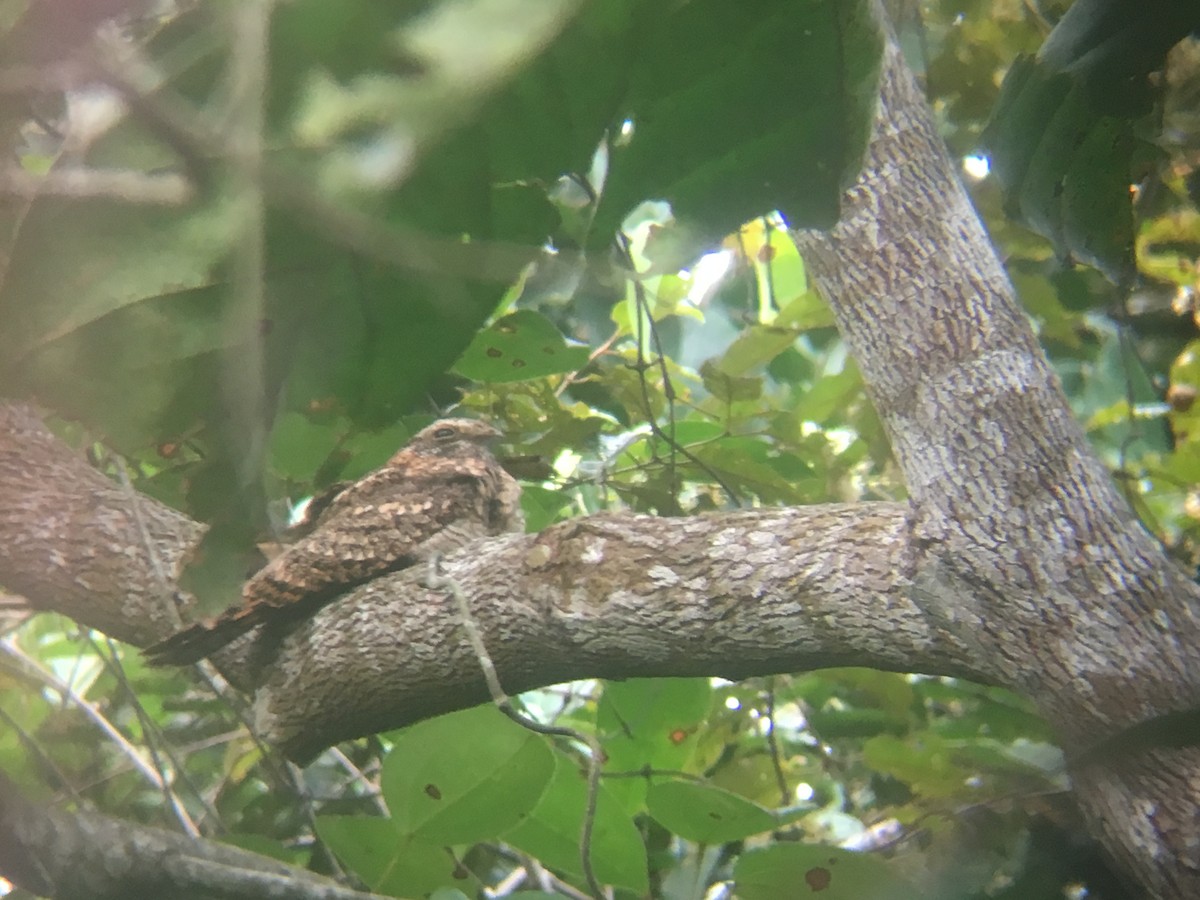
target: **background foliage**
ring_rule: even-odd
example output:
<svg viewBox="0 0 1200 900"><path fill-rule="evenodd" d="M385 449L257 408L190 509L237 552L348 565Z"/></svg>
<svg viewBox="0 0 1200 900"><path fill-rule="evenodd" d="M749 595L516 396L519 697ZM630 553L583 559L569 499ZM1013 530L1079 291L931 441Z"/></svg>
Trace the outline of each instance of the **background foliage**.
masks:
<svg viewBox="0 0 1200 900"><path fill-rule="evenodd" d="M158 16L124 15L99 46L82 45L34 4L4 4L5 58L46 76L2 95L0 128L23 173L47 180L0 206L0 390L44 403L62 434L144 490L214 525L191 582L212 609L225 605L295 504L331 482L370 471L417 429L452 406L504 426L510 465L524 480L529 529L612 507L676 516L734 507L903 497L884 434L785 228L830 224L865 140L879 40L860 1L638 3L633 0L298 0L273 7L266 39L253 42L258 4L183 3ZM1073 885L1120 897L1074 818L1051 734L1019 697L949 679L837 669L737 684L697 679L563 685L523 696L530 715L598 735L606 759L589 852L598 878L625 896L701 897L735 880L739 897L1060 897ZM528 890L581 888L584 748L524 731L484 707L330 751L302 773L290 772L243 728L239 706L183 673L145 669L137 653L44 615L15 622L0 646L0 764L46 803L88 803L131 820L192 825L254 849L342 873L393 896L472 896L525 867ZM1200 474L1193 406L1200 370L1196 338L1200 49L1184 41L1138 104L1097 114L1069 83L1061 116L991 116L1005 72L1019 54L1036 52L1067 4L932 0L896 9L902 39L957 154L991 147L1002 179L971 180L973 194L1088 433L1150 528L1188 565L1195 565ZM54 90L51 76L66 53L87 59L111 86ZM1046 199L1053 184L1083 184L1104 201L1083 210ZM1048 170L1012 180L1003 150L1031 154ZM1087 134L1120 135L1121 153L1086 154ZM179 174L192 189L161 203L153 190ZM82 172L91 188L57 188L56 176ZM120 192L95 188L113 172L129 176ZM1032 129L1065 120L1075 136Z"/></svg>

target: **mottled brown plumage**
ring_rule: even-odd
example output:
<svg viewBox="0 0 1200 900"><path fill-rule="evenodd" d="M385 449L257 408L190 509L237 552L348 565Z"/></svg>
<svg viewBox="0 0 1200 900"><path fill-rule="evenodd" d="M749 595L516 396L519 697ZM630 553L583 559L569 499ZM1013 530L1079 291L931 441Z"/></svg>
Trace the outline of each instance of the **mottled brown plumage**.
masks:
<svg viewBox="0 0 1200 900"><path fill-rule="evenodd" d="M210 621L190 626L145 649L146 658L154 665L195 663L258 625L293 621L308 615L348 589L387 572L406 568L435 554L448 552L477 538L521 529L520 487L491 454L486 444L501 434L490 425L470 419L444 419L422 430L381 468L319 500L306 535L252 577L243 588L243 603Z"/></svg>

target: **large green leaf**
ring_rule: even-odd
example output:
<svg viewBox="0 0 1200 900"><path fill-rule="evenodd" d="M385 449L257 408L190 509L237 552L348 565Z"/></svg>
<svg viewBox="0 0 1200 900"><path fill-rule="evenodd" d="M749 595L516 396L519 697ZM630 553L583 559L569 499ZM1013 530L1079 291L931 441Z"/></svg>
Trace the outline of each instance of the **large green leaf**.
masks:
<svg viewBox="0 0 1200 900"><path fill-rule="evenodd" d="M382 769L382 791L398 831L432 843L461 844L497 837L526 817L536 805L554 771L554 756L543 737L520 727L488 704L435 719L405 729L396 738Z"/></svg>
<svg viewBox="0 0 1200 900"><path fill-rule="evenodd" d="M316 821L317 832L323 842L374 891L398 897L417 897L425 895L441 886L461 883L465 879L476 881L456 860L446 848L398 832L388 819L346 816L319 816Z"/></svg>
<svg viewBox="0 0 1200 900"><path fill-rule="evenodd" d="M920 895L882 861L872 856L824 846L797 844L779 844L746 852L733 868L737 894L743 900L778 900L782 898L818 898L825 900L916 900Z"/></svg>
<svg viewBox="0 0 1200 900"><path fill-rule="evenodd" d="M456 371L475 380L486 383L503 383L574 371L583 368L589 360L588 347L568 344L552 323L542 315L530 310L519 310L505 316L479 332L455 365Z"/></svg>
<svg viewBox="0 0 1200 900"><path fill-rule="evenodd" d="M654 31L639 35L642 50L631 73L631 90L623 112L632 124L632 138L614 152L594 235L602 243L636 205L648 196L669 199L677 217L708 239L730 232L749 219L779 208L794 226L828 226L838 219L840 193L857 171L874 102L880 43L866 3L859 0L755 0L733 4L718 0L692 0L656 22Z"/></svg>
<svg viewBox="0 0 1200 900"><path fill-rule="evenodd" d="M1092 265L1117 284L1129 286L1135 272L1132 198L1128 186L1141 181L1141 168L1156 151L1145 141L1134 137L1152 107L1156 92L1149 74L1162 66L1168 49L1200 25L1200 6L1190 0L1169 0L1158 5L1153 16L1118 0L1078 0L1056 26L1035 58L1018 59L1009 71L983 137L1008 199L1009 212L1052 241L1059 255Z"/></svg>
<svg viewBox="0 0 1200 900"><path fill-rule="evenodd" d="M712 691L707 679L632 679L625 681L607 683L597 711L597 724L606 756L606 771L630 775L646 770L683 771L694 750L697 727L709 711L712 700ZM626 778L609 783L610 789L622 797L631 812L641 807L646 789L646 780L642 778Z"/></svg>

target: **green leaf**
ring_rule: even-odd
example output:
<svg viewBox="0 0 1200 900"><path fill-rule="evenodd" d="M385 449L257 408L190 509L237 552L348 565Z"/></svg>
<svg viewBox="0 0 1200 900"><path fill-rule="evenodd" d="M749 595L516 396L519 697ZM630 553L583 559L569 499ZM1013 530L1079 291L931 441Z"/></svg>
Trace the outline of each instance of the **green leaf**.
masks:
<svg viewBox="0 0 1200 900"><path fill-rule="evenodd" d="M766 502L800 503L810 500L806 492L812 489L813 476L810 466L803 460L791 454L771 456L771 449L765 441L753 438L729 438L697 448L695 456L733 485L751 491Z"/></svg>
<svg viewBox="0 0 1200 900"><path fill-rule="evenodd" d="M276 419L270 438L269 456L272 470L279 476L308 482L337 447L346 430L346 423L318 423L299 413L285 413Z"/></svg>
<svg viewBox="0 0 1200 900"><path fill-rule="evenodd" d="M755 400L763 394L763 378L731 374L715 361L709 359L701 367L701 375L705 388L720 401L727 403Z"/></svg>
<svg viewBox="0 0 1200 900"><path fill-rule="evenodd" d="M698 727L708 713L712 702L712 688L706 679L635 679L619 682L606 682L604 692L597 709L597 724L606 756L605 771L634 773L647 769L684 770L694 750ZM640 808L644 800L646 785L643 779L623 779L612 783L610 789L622 797L631 812Z"/></svg>
<svg viewBox="0 0 1200 900"><path fill-rule="evenodd" d="M930 797L952 797L959 791L964 780L972 774L968 768L958 764L951 745L932 732L926 731L905 739L888 735L879 735L869 738L863 745L863 759L876 772L888 774L908 784L915 790Z"/></svg>
<svg viewBox="0 0 1200 900"><path fill-rule="evenodd" d="M808 718L815 733L820 734L823 739L830 741L849 738L861 738L873 736L883 733L904 734L907 730L906 724L884 710L850 708L852 709L833 708L810 711Z"/></svg>
<svg viewBox="0 0 1200 900"><path fill-rule="evenodd" d="M741 333L728 347L717 364L721 373L727 377L744 376L748 372L768 363L794 343L799 331L785 327L753 325ZM706 377L705 384L714 395L722 396L711 388ZM706 370L702 367L702 376Z"/></svg>
<svg viewBox="0 0 1200 900"><path fill-rule="evenodd" d="M476 879L465 870L444 847L398 833L392 821L383 818L344 816L317 816L316 831L323 842L374 891L398 897L417 897L426 895L441 886L457 884L466 879L475 884Z"/></svg>
<svg viewBox="0 0 1200 900"><path fill-rule="evenodd" d="M487 328L479 332L455 365L455 370L465 376L483 382L498 383L525 380L582 369L588 363L589 351L587 347L568 344L552 323L543 316L530 310L520 310L503 317Z"/></svg>
<svg viewBox="0 0 1200 900"><path fill-rule="evenodd" d="M580 9L581 0L468 0L456 3L431 4L427 12L404 28L392 30L395 73L375 68L343 83L320 69L310 73L291 127L301 145L325 150L320 180L327 185L370 187L379 177L379 160L389 154L395 159L395 177L401 177L412 155L429 151L446 132L471 121L489 97L499 106L489 112L511 129L517 114L535 112L546 102L545 96L521 97L518 90L503 91L504 85L550 47ZM529 155L507 172L502 164L497 172L498 181L528 173ZM361 135L372 132L375 146L373 155L362 152ZM505 144L503 138L479 149L492 155ZM337 152L328 152L331 143L347 141Z"/></svg>
<svg viewBox="0 0 1200 900"><path fill-rule="evenodd" d="M129 323L148 330L140 335L131 335L126 349L137 353L140 365L185 358L223 346L230 338L214 329L180 328L174 341L165 330L153 335L148 329L168 327L158 320L183 308L180 320L198 325L205 311L211 321L211 298L206 307L195 308L187 303L188 292L214 285L217 268L237 235L241 206L229 199L219 199L180 210L149 210L118 203L68 201L44 198L34 204L22 223L0 303L7 324L0 335L0 358L6 368L23 361L36 349L66 337L107 316L149 300L158 300L159 311ZM70 247L72 264L63 266L61 258L50 250Z"/></svg>
<svg viewBox="0 0 1200 900"><path fill-rule="evenodd" d="M827 846L793 844L781 844L745 852L734 866L734 877L737 896L743 900L779 900L783 898L812 898L819 900L917 900L922 896L887 865L876 857Z"/></svg>
<svg viewBox="0 0 1200 900"><path fill-rule="evenodd" d="M1019 59L1010 70L983 138L990 150L996 174L1004 188L1010 213L1051 241L1060 256L1093 265L1114 283L1126 284L1136 270L1130 183L1136 180L1132 170L1135 151L1144 152L1133 136L1131 121L1101 112L1079 70L1060 71L1040 59Z"/></svg>
<svg viewBox="0 0 1200 900"><path fill-rule="evenodd" d="M220 838L221 843L230 845L292 865L304 865L305 852L299 848L286 845L264 834L248 833L223 834Z"/></svg>
<svg viewBox="0 0 1200 900"><path fill-rule="evenodd" d="M862 380L856 366L850 363L843 372L822 376L802 395L793 412L799 419L820 423L825 423L844 415L851 404L862 399Z"/></svg>
<svg viewBox="0 0 1200 900"><path fill-rule="evenodd" d="M835 326L835 322L831 308L821 295L816 290L806 290L783 305L778 315L772 324L777 327L794 329L799 332Z"/></svg>
<svg viewBox="0 0 1200 900"><path fill-rule="evenodd" d="M520 727L491 706L485 705L417 724L399 733L382 767L381 788L398 831L431 843L463 844L496 837L522 820L535 807L554 770L554 755L543 737Z"/></svg>
<svg viewBox="0 0 1200 900"><path fill-rule="evenodd" d="M705 844L718 844L739 840L768 830L776 826L776 819L768 810L736 794L708 785L679 780L654 783L650 786L647 798L648 811L661 825L684 839Z"/></svg>
<svg viewBox="0 0 1200 900"><path fill-rule="evenodd" d="M837 219L842 187L857 171L874 102L880 42L867 4L856 0L757 1L732 4L719 0L694 0L658 17L639 38L644 52L629 71L632 83L625 113L634 128L627 145L615 148L593 232L597 245L607 242L627 213L648 196L668 199L678 220L696 226L697 237L719 238L756 216L779 208L794 227L829 225ZM807 174L802 180L795 177L797 165ZM764 66L765 61L787 61L779 65Z"/></svg>
<svg viewBox="0 0 1200 900"><path fill-rule="evenodd" d="M580 840L586 797L586 779L575 760L559 754L555 775L537 807L517 826L503 835L506 842L530 854L551 868L568 874L578 882L582 879ZM598 879L602 882L643 894L649 889L645 845L639 830L619 802L605 786L600 785L591 843L591 862Z"/></svg>
<svg viewBox="0 0 1200 900"><path fill-rule="evenodd" d="M564 510L574 504L574 498L569 493L559 490L552 490L535 485L525 485L522 491L521 504L525 517L525 525L528 532L536 532L559 520Z"/></svg>

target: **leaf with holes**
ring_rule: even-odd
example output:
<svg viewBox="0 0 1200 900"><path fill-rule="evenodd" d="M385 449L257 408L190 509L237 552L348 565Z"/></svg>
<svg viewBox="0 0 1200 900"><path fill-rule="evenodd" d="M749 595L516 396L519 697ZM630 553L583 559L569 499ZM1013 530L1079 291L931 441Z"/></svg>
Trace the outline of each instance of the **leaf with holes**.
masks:
<svg viewBox="0 0 1200 900"><path fill-rule="evenodd" d="M478 334L454 366L459 374L483 382L500 383L524 380L575 371L587 364L589 355L588 348L568 343L548 319L530 310L520 310L502 318Z"/></svg>
<svg viewBox="0 0 1200 900"><path fill-rule="evenodd" d="M745 853L735 866L734 873L737 896L743 900L776 900L780 898L819 898L823 900L861 900L868 897L874 900L915 900L920 895L885 863L876 857L826 846L794 844L779 844Z"/></svg>

